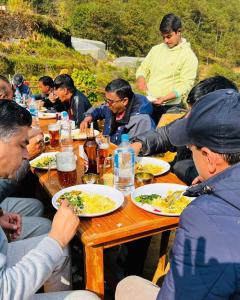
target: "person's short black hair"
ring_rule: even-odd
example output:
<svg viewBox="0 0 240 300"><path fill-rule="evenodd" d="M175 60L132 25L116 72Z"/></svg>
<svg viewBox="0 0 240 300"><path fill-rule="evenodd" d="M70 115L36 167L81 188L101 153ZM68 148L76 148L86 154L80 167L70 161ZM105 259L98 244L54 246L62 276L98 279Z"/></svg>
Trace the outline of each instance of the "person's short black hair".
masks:
<svg viewBox="0 0 240 300"><path fill-rule="evenodd" d="M52 78L49 76L43 76L41 77L40 77L38 81L39 81L40 83L41 81L44 86L48 86L52 88L54 87L54 83Z"/></svg>
<svg viewBox="0 0 240 300"><path fill-rule="evenodd" d="M21 127L25 126L30 127L32 123L32 119L31 115L28 110L17 104L16 102L3 99L3 100L0 101L0 139L6 141L16 133L17 133L20 128Z"/></svg>
<svg viewBox="0 0 240 300"><path fill-rule="evenodd" d="M240 162L240 154L239 152L235 153L221 153L214 151L210 149L213 152L222 156L223 160L229 165L231 166L235 164ZM195 144L195 146L197 150L201 150L202 147L200 146L196 146Z"/></svg>
<svg viewBox="0 0 240 300"><path fill-rule="evenodd" d="M238 91L236 84L232 81L223 76L218 75L216 76L210 77L205 79L201 81L193 87L189 94L187 98L187 103L191 106L202 97L207 94L216 90L225 89L233 89L236 91Z"/></svg>
<svg viewBox="0 0 240 300"><path fill-rule="evenodd" d="M165 33L176 32L181 31L182 26L181 19L179 17L172 13L168 13L170 14L165 15L162 20L159 28L160 32Z"/></svg>
<svg viewBox="0 0 240 300"><path fill-rule="evenodd" d="M7 83L11 83L9 81L5 76L1 75L0 76L0 80L1 80Z"/></svg>
<svg viewBox="0 0 240 300"><path fill-rule="evenodd" d="M76 89L74 83L73 79L67 74L60 74L62 75L58 75L54 80L54 87L55 89L62 88L67 88L70 92L74 93Z"/></svg>
<svg viewBox="0 0 240 300"><path fill-rule="evenodd" d="M128 81L127 81L123 79L119 78L120 79L116 79L107 84L106 88L105 89L106 92L113 92L117 94L117 95L120 99L124 99L126 96L130 101L132 98L134 93L133 92L131 86Z"/></svg>

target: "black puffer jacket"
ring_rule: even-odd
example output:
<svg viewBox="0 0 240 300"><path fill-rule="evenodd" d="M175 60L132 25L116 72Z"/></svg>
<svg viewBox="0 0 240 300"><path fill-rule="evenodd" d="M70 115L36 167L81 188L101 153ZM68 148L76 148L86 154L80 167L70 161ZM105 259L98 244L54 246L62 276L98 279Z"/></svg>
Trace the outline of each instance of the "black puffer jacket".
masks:
<svg viewBox="0 0 240 300"><path fill-rule="evenodd" d="M91 105L87 97L82 93L78 90L76 90L73 95L70 101L70 106L72 110L74 120L76 124L76 126L79 126L81 122L82 122L84 118L84 114L91 106Z"/></svg>

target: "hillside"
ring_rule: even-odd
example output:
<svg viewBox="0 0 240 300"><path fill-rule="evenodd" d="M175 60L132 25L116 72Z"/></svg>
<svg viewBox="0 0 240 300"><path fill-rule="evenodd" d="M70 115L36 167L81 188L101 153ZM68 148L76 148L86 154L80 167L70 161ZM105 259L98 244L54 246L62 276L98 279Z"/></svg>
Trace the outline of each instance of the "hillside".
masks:
<svg viewBox="0 0 240 300"><path fill-rule="evenodd" d="M30 81L36 81L40 76L47 75L54 77L58 75L62 70L72 75L77 85L89 98L93 102L101 100L102 90L109 81L117 77L123 77L129 80L134 79L134 71L123 69L119 69L111 65L111 60L102 62L98 62L89 56L83 55L69 47L70 41L70 36L66 31L55 25L49 17L38 15L33 13L11 12L0 11L0 17L4 25L0 27L0 74L11 76L17 72L24 74L25 78Z"/></svg>
<svg viewBox="0 0 240 300"><path fill-rule="evenodd" d="M123 55L144 56L152 46L161 41L158 30L160 20L165 13L173 12L181 16L184 26L183 34L190 42L200 61L199 79L216 74L224 75L235 81L240 87L240 59L239 50L240 42L239 38L240 30L240 11L239 0L232 0L228 2L221 0L183 0L179 1L167 0L100 0L96 1L66 0L27 0L12 0L4 1L0 0L0 4L7 3L7 11L0 11L1 20L3 24L0 28L0 74L11 75L17 72L21 72L30 80L35 80L40 76L47 74L54 77L63 69L72 74L79 87L90 96L92 101L97 101L100 97L102 89L111 79L121 76L134 83L134 69L118 69L112 66L111 62L113 57ZM69 47L71 34L84 38L95 39L105 42L109 51L108 59L102 62L98 62L87 56L82 55Z"/></svg>

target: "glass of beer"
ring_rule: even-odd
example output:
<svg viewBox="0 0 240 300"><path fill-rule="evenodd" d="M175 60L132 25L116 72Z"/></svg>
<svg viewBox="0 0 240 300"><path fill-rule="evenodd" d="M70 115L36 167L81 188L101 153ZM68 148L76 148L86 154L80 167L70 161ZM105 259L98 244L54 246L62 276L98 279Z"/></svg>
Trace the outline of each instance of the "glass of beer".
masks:
<svg viewBox="0 0 240 300"><path fill-rule="evenodd" d="M66 187L74 185L77 183L77 182L76 159L75 154L72 152L60 152L56 154L56 161L58 177L59 182L61 186L62 187Z"/></svg>
<svg viewBox="0 0 240 300"><path fill-rule="evenodd" d="M101 171L103 168L105 160L108 157L110 144L110 137L106 135L101 135L96 137L96 141L98 145L98 172L101 173Z"/></svg>
<svg viewBox="0 0 240 300"><path fill-rule="evenodd" d="M59 124L55 123L54 124L50 124L48 125L48 129L50 136L50 143L51 147L58 147L59 145Z"/></svg>

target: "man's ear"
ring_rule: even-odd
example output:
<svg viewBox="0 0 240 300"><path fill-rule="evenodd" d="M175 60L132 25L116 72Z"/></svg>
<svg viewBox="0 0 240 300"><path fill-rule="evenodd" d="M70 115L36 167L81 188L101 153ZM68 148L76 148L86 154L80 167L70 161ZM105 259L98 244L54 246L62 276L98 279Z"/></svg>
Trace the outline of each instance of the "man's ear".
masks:
<svg viewBox="0 0 240 300"><path fill-rule="evenodd" d="M126 97L124 97L123 100L124 105L127 106L129 102L129 99Z"/></svg>
<svg viewBox="0 0 240 300"><path fill-rule="evenodd" d="M200 151L201 151L203 158L204 158L206 163L206 167L208 168L208 172L211 174L215 174L215 173L217 169L217 160L218 158L216 154L206 147L202 147Z"/></svg>

